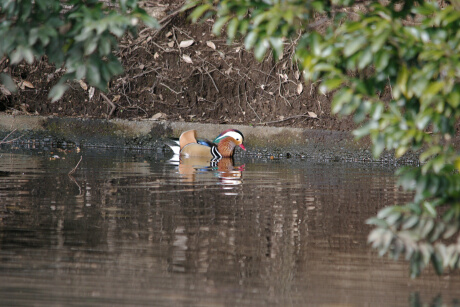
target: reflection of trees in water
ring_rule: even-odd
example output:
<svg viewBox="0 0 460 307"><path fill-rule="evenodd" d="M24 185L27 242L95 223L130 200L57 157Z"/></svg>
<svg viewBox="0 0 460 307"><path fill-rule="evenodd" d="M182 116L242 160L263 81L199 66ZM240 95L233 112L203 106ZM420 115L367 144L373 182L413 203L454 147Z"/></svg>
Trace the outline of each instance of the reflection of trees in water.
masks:
<svg viewBox="0 0 460 307"><path fill-rule="evenodd" d="M364 223L365 219L375 214L383 206L403 202L407 196L396 189L392 172L366 166L360 170L354 165L332 163L328 165L248 165L242 175L243 184L229 187L216 184L220 178L215 176L195 174L196 182L181 183L176 169L163 163L119 162L85 159L74 177L81 185L82 193L60 168L56 166L56 174L43 176L36 174L10 188L25 191L23 195L10 198L15 203L3 219L3 229L14 229L18 227L34 232L39 246L60 247L53 252L66 254L71 247L81 247L94 249L108 256L112 265L121 266L136 265L137 272L181 272L198 274L196 278L208 284L212 279L214 288L224 287L230 283L256 289L263 287L268 295L291 292L300 279L311 284L312 289L324 286L318 273L331 274L334 270L347 270L346 266L360 266L360 255L367 252L366 237L369 229ZM3 230L0 244L23 244L6 237ZM53 167L51 161L41 161L43 168ZM75 161L67 160L70 170L80 157L75 157ZM102 262L101 267L109 265Z"/></svg>

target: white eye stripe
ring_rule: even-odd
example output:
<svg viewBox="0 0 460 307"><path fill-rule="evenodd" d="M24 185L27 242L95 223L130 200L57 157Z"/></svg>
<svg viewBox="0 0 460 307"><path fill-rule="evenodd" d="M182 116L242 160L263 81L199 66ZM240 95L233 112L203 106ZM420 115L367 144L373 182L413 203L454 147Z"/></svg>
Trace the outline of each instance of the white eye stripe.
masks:
<svg viewBox="0 0 460 307"><path fill-rule="evenodd" d="M221 137L225 137L228 136L233 138L238 141L242 138L240 134L234 131L230 131L226 133Z"/></svg>

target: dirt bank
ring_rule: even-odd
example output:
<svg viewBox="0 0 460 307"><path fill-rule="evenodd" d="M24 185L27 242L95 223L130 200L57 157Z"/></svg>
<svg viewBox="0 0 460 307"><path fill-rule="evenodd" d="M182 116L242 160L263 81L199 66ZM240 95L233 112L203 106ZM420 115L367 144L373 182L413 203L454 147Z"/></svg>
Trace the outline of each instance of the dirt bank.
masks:
<svg viewBox="0 0 460 307"><path fill-rule="evenodd" d="M126 36L120 41L120 47L116 54L120 58L125 69L125 73L111 81L106 97L117 106L110 118L131 119L146 119L155 116L163 119L197 123L240 124L258 126L296 127L340 131L351 131L355 126L351 118L338 118L330 113L330 96L316 93L317 84L305 84L298 67L293 61L294 43L286 41L284 57L276 62L268 53L262 64L255 60L252 51L246 51L241 43L227 44L225 38L214 36L211 32L213 22L209 20L199 24L190 24L185 13L177 13L182 4L178 1L164 0L160 1L143 1L144 6L155 11L162 25L161 30L141 29L137 38ZM98 90L93 92L84 81L76 80L69 82L70 88L61 100L51 103L47 98L50 88L56 83L62 72L42 59L32 65L20 64L10 68L5 61L1 62L0 69L8 71L20 86L19 93L8 96L0 93L0 111L16 114L27 114L98 118L106 118L112 108Z"/></svg>

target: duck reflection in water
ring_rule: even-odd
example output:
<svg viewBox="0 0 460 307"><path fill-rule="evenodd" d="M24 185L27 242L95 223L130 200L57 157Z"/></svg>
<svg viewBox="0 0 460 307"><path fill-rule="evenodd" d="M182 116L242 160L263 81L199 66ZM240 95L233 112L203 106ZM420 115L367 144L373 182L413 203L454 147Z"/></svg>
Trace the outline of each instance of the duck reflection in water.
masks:
<svg viewBox="0 0 460 307"><path fill-rule="evenodd" d="M236 185L241 183L242 173L244 166L234 167L233 157L235 149L238 145L241 149L246 150L243 144L244 137L242 133L235 129L230 129L224 131L215 138L213 142L203 139L198 139L196 130L191 130L183 132L179 138L166 144L173 150L175 156L169 161L178 163L179 167L179 172L187 182L193 182L197 180L197 175L200 174L200 180L204 179L206 173L211 173L218 176L221 184L228 185Z"/></svg>
<svg viewBox="0 0 460 307"><path fill-rule="evenodd" d="M179 173L183 179L184 182L190 182L203 181L217 177L219 180L219 184L226 185L238 185L242 183L242 173L244 170L244 165L234 167L233 158L223 158L218 161L211 161L208 159L200 157L189 157L187 158L182 158L177 162L178 164Z"/></svg>

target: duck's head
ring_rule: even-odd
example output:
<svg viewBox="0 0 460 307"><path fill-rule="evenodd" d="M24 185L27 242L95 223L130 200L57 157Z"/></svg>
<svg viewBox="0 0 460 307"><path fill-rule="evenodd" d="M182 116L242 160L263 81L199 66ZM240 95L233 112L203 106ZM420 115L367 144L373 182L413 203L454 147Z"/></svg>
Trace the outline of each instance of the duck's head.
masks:
<svg viewBox="0 0 460 307"><path fill-rule="evenodd" d="M241 149L246 150L245 146L243 145L244 137L242 133L238 130L234 129L230 129L223 131L214 141L215 144L220 144L218 143L228 137L230 137L234 139L235 141L235 145L239 146Z"/></svg>

